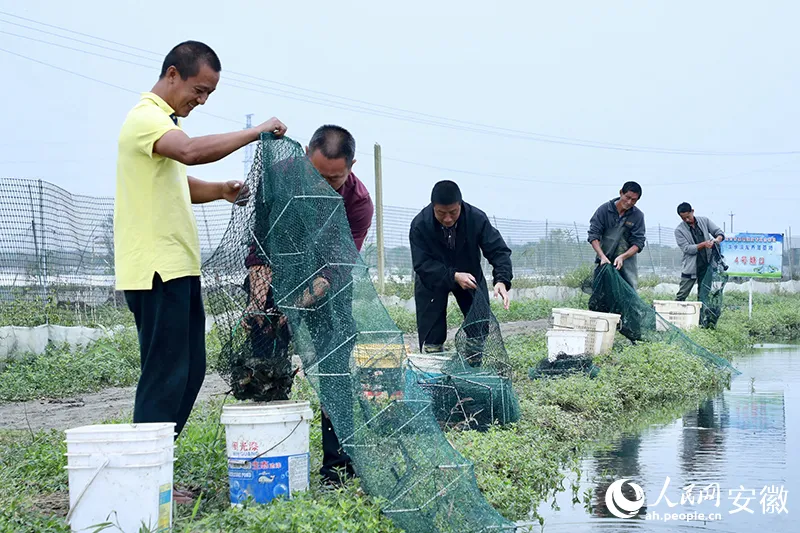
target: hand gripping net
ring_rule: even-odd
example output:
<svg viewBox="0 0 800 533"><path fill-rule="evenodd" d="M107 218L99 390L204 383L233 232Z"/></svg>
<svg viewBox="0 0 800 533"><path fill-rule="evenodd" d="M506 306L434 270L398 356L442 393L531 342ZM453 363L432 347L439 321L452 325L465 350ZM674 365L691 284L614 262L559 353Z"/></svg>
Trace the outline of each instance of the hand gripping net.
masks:
<svg viewBox="0 0 800 533"><path fill-rule="evenodd" d="M302 360L303 370L315 389L345 451L350 455L365 490L381 502L383 512L408 532L466 532L514 530L514 526L488 505L477 487L472 465L449 444L436 420L431 396L412 379L406 380L403 365L405 352L402 334L378 298L367 267L356 250L344 210L343 200L317 173L296 141L262 135L247 182L251 196L246 206L233 207L232 219L219 247L203 267L210 306L232 367L258 354L258 343L252 341L252 320L269 317L259 299L248 296L246 261L269 264L274 304L286 318L295 352Z"/></svg>

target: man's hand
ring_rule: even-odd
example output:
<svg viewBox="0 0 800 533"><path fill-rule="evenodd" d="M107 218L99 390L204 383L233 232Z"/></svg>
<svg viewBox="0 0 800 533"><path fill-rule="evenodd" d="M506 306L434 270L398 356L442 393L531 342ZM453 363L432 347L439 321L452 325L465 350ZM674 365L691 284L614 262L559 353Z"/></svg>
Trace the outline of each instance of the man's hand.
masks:
<svg viewBox="0 0 800 533"><path fill-rule="evenodd" d="M465 290L472 289L477 289L477 283L473 275L469 273L456 272L454 277L456 281L461 288Z"/></svg>
<svg viewBox="0 0 800 533"><path fill-rule="evenodd" d="M230 180L221 184L221 197L231 203L234 203L239 206L246 205L249 198L249 189L245 183L239 180Z"/></svg>
<svg viewBox="0 0 800 533"><path fill-rule="evenodd" d="M307 287L302 296L297 303L298 307L307 308L313 305L318 300L326 295L330 287L330 283L324 278L318 277L313 280L311 292Z"/></svg>
<svg viewBox="0 0 800 533"><path fill-rule="evenodd" d="M265 308L272 277L271 267L263 265L257 265L249 268L250 294L250 303L245 310L245 316L254 316L255 320L259 327L263 325ZM249 329L248 320L244 320L245 328Z"/></svg>
<svg viewBox="0 0 800 533"><path fill-rule="evenodd" d="M704 249L708 249L712 248L713 244L713 240L708 240L710 241L705 241L697 245L698 250Z"/></svg>
<svg viewBox="0 0 800 533"><path fill-rule="evenodd" d="M602 254L600 257L600 265L610 264L611 262L605 254Z"/></svg>
<svg viewBox="0 0 800 533"><path fill-rule="evenodd" d="M497 282L494 287L494 297L501 297L503 301L503 305L506 310L508 310L510 305L509 296L504 282Z"/></svg>
<svg viewBox="0 0 800 533"><path fill-rule="evenodd" d="M614 263L614 267L618 270L622 270L625 259L623 256L619 256L615 259Z"/></svg>
<svg viewBox="0 0 800 533"><path fill-rule="evenodd" d="M259 133L271 133L277 137L281 137L287 132L287 128L281 121L274 117L256 127Z"/></svg>

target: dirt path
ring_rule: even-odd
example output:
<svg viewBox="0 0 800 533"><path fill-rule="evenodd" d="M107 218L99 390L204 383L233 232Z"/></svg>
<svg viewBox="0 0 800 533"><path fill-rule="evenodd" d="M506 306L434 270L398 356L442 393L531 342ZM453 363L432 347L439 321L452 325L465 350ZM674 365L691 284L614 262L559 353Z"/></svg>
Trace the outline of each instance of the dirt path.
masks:
<svg viewBox="0 0 800 533"><path fill-rule="evenodd" d="M95 393L54 400L37 400L15 403L0 403L0 429L37 430L54 428L59 430L95 423L99 423L109 418L130 413L132 409L135 392L135 387L108 389ZM529 333L546 329L548 324L547 320L501 323L501 330L504 337ZM208 374L197 401L204 401L216 395L225 394L230 387L216 374ZM410 351L417 351L417 343L415 334L409 334L404 337ZM452 340L457 330L448 330L448 340Z"/></svg>

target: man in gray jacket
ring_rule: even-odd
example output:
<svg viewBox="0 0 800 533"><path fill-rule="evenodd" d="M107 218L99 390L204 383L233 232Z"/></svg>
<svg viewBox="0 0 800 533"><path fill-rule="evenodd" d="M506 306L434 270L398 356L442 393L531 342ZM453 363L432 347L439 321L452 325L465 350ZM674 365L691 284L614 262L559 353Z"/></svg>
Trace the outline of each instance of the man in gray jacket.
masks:
<svg viewBox="0 0 800 533"><path fill-rule="evenodd" d="M712 250L715 245L722 242L725 238L722 230L712 221L706 217L695 216L692 206L685 202L678 206L677 211L682 221L676 228L674 233L677 245L683 252L681 281L676 300L685 301L697 280L698 286L698 300L704 301L711 288L709 283L703 283L708 268L711 264L713 259Z"/></svg>

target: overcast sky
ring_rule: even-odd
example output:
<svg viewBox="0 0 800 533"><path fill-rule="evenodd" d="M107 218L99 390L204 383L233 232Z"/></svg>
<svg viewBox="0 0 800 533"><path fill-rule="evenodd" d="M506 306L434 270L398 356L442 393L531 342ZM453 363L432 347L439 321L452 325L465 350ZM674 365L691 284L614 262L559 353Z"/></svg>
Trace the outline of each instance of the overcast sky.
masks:
<svg viewBox="0 0 800 533"><path fill-rule="evenodd" d="M797 220L800 143L797 139L800 35L796 28L800 5L790 1L552 2L405 1L386 8L383 2L271 2L215 1L173 2L0 0L0 10L32 21L0 15L0 49L31 57L26 59L0 51L3 80L0 104L0 176L41 178L79 194L114 195L117 134L127 112L155 82L164 54L186 38L204 41L218 51L224 71L216 93L183 123L190 136L240 129L248 112L257 123L276 115L288 125L288 135L305 143L317 125L334 122L351 130L357 141L356 173L374 192L373 143L383 145L384 204L420 208L427 203L431 186L439 179L453 179L461 185L466 200L499 217L586 223L599 203L612 198L625 180L635 179L645 187L640 205L649 225L677 225L676 204L687 200L722 225L733 210L736 231L781 232ZM217 180L243 177L242 151L219 163L191 169L199 178ZM20 25L119 50L112 51L33 30ZM97 80L88 79L34 62L31 58ZM64 47L78 48L117 59L90 56ZM8 33L40 39L57 45L31 41ZM650 147L645 150L617 150L622 146Z"/></svg>

